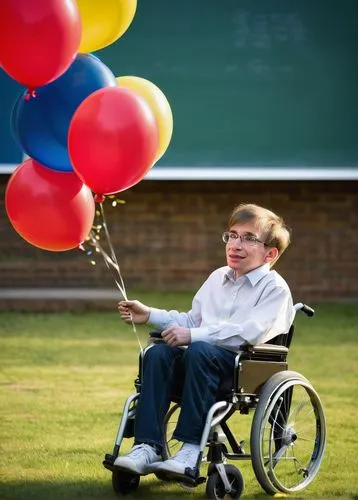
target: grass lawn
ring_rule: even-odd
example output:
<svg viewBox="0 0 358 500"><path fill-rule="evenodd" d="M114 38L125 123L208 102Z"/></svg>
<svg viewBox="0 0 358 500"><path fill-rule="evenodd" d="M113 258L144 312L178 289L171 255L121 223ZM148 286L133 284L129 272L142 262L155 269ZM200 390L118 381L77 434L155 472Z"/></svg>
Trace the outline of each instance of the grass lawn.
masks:
<svg viewBox="0 0 358 500"><path fill-rule="evenodd" d="M48 500L84 498L105 500L115 498L111 485L111 473L102 467L103 455L112 450L123 405L127 396L134 390L133 381L137 373L138 345L131 327L122 323L117 312L59 313L39 314L4 312L0 314L0 363L1 369L0 402L1 419L0 430L0 500ZM358 444L357 390L358 360L358 309L356 305L318 305L313 320L300 314L296 321L296 330L289 358L289 368L300 372L310 380L322 399L327 420L328 443L325 458L316 480L296 497L303 498L336 496L349 497L358 496L358 473L357 466ZM159 482L153 475L143 479L134 497L139 498L205 498L205 484L188 493L178 485ZM151 294L139 293L138 298L153 305L187 310L190 303L191 294ZM255 479L250 462L234 462L241 468L245 481L244 497L267 497ZM238 416L232 419L232 427L241 438L247 437L251 422L251 416ZM138 333L145 346L148 327L140 327ZM129 448L131 444L128 439L124 446Z"/></svg>

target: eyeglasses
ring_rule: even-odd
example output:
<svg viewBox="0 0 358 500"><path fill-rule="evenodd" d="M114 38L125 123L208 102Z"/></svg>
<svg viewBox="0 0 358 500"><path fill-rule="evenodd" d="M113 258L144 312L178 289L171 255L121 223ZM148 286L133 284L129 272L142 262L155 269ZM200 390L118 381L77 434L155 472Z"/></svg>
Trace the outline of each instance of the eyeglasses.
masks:
<svg viewBox="0 0 358 500"><path fill-rule="evenodd" d="M222 239L225 244L229 243L238 242L243 245L250 246L254 246L260 243L265 244L263 245L267 246L267 244L252 234L248 234L240 235L236 233L232 232L224 232L222 235Z"/></svg>

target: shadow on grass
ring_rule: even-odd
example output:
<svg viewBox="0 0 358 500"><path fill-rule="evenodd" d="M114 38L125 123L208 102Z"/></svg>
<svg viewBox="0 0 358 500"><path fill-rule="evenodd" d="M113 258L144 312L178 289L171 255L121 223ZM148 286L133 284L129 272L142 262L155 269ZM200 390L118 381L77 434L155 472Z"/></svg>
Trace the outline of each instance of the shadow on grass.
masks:
<svg viewBox="0 0 358 500"><path fill-rule="evenodd" d="M12 481L0 483L0 500L75 500L79 499L102 500L114 500L118 498L112 489L111 480L109 479L108 483L104 484L94 481L85 480L76 482L57 481L35 481L31 480L18 482ZM205 490L188 492L182 489L179 484L157 482L142 482L137 490L124 496L128 500L136 498L140 498L165 500L189 498L205 498Z"/></svg>
<svg viewBox="0 0 358 500"><path fill-rule="evenodd" d="M174 500L207 499L204 485L188 490L183 488L177 483L170 483L158 481L145 481L141 482L138 489L131 493L121 497L117 497L112 488L110 480L104 484L98 481L83 480L78 482L54 481L36 481L31 480L19 482L13 481L0 483L0 500L75 500L79 499L100 500L114 500L121 498L129 500L139 498L163 500ZM246 495L244 490L242 498L245 500L267 500L273 498L261 491L250 495ZM343 495L344 496L328 497L315 496L315 500L324 500L338 498L341 500L358 500L358 495L349 496ZM302 500L308 498L301 492L291 496L292 500Z"/></svg>
<svg viewBox="0 0 358 500"><path fill-rule="evenodd" d="M12 481L0 483L0 500L75 500L79 499L100 500L115 500L117 497L112 488L110 479L105 485L100 482L87 480L75 482L57 481L39 481L27 480L19 482ZM154 482L143 481L137 490L129 494L122 497L128 500L139 498L163 500L203 499L207 498L205 492L205 485L200 486L189 490L184 489L177 483L168 483L155 480ZM271 497L261 494L250 496L245 496L245 499L251 498L257 500L266 500Z"/></svg>
<svg viewBox="0 0 358 500"><path fill-rule="evenodd" d="M60 500L91 499L112 500L117 498L111 486L111 481L104 485L97 482L88 480L75 482L57 481L37 481L29 480L18 482L13 481L0 484L0 496L1 500ZM155 488L150 485L141 485L138 491L126 496L127 499L134 498L145 497L145 490L147 493L147 499L156 496L163 499L166 498L158 494Z"/></svg>

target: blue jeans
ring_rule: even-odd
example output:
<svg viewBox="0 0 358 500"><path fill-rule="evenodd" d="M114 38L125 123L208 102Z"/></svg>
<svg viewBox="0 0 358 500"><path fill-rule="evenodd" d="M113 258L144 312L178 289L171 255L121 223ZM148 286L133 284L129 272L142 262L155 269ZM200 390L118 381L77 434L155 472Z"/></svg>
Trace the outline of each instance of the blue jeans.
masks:
<svg viewBox="0 0 358 500"><path fill-rule="evenodd" d="M163 422L170 405L172 395L176 387L181 386L182 391L180 416L173 436L178 440L189 443L199 444L208 411L215 402L221 381L234 373L235 353L202 341L190 344L187 349L171 347L166 344L156 344L146 352L143 362L143 374L141 391L137 407L135 422L135 441L161 446L163 445Z"/></svg>

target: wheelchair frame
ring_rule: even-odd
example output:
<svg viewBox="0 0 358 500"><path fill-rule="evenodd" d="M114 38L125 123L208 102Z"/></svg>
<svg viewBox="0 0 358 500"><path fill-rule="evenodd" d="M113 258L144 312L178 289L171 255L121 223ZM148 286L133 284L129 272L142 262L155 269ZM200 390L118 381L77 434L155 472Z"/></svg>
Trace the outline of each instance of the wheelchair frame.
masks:
<svg viewBox="0 0 358 500"><path fill-rule="evenodd" d="M234 382L224 394L219 394L219 399L210 409L207 415L200 443L200 452L195 469L186 469L185 477L178 481L189 487L194 487L206 481L206 494L211 499L224 498L226 494L233 498L239 498L244 488L244 481L240 470L234 465L223 463L227 460L251 460L255 475L262 488L269 494L295 492L306 488L316 476L323 458L326 441L326 426L323 408L318 395L308 380L299 373L288 370L287 356L293 333L294 325L287 334L273 340L279 344L245 345L235 359ZM139 375L135 381L136 393L132 394L126 399L112 454L106 454L103 463L104 467L112 471L112 485L116 494L122 495L137 490L141 476L120 470L113 464L118 456L123 439L133 437L136 406L140 393L142 374L142 354L140 358ZM242 442L238 443L226 422L237 410L241 414L248 414L251 410L255 410L252 422L250 440L251 453L246 453ZM306 458L294 454L303 431L297 427L298 416L304 411L304 422L308 419L315 435L310 436L313 449L307 451L309 462L303 462ZM170 419L180 408L179 399L172 398L175 405L170 408L165 419L163 433L164 438L163 459L171 457L170 443L172 438L168 426ZM207 459L209 463L207 474L208 478L200 475L200 468L206 446L209 448ZM314 310L305 304L299 303L295 305L296 311L301 311L310 316L314 316ZM297 392L302 399L297 405L297 409L291 410ZM172 480L170 476L158 472L154 474L161 480ZM231 448L230 453L220 437L219 427ZM288 482L296 472L298 482ZM307 413L307 405L311 405L311 409ZM304 437L302 443L306 443Z"/></svg>

